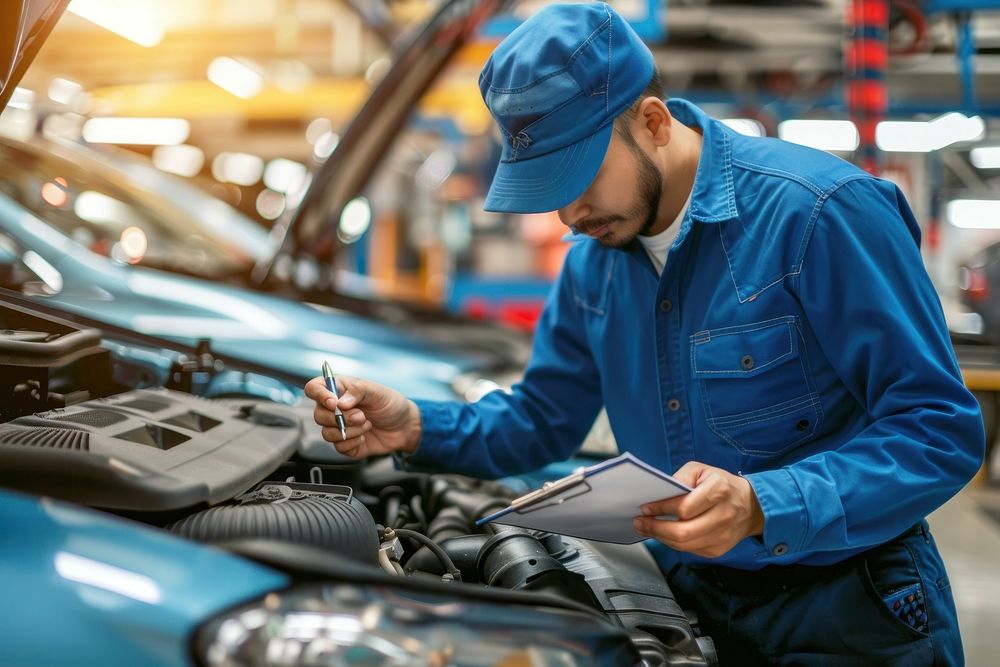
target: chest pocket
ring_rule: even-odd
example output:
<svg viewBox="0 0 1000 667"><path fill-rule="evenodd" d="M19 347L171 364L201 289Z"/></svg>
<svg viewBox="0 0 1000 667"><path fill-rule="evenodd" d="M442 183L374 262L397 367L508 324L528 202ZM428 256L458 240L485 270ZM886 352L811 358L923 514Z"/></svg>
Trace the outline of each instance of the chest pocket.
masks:
<svg viewBox="0 0 1000 667"><path fill-rule="evenodd" d="M752 324L702 331L691 336L691 368L702 399L708 427L717 435L746 455L761 456L779 454L808 439L817 432L822 416L822 410L804 359L800 352L800 342L794 316L789 316Z"/></svg>

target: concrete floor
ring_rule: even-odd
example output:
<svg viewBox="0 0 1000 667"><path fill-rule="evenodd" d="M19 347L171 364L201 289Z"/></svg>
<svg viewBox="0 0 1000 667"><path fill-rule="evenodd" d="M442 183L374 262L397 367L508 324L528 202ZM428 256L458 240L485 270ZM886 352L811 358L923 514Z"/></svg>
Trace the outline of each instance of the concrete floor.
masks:
<svg viewBox="0 0 1000 667"><path fill-rule="evenodd" d="M1000 664L1000 486L973 485L967 488L932 515L929 520L936 540L943 555L955 595L968 665L972 667L993 667ZM991 511L996 519L989 517Z"/></svg>

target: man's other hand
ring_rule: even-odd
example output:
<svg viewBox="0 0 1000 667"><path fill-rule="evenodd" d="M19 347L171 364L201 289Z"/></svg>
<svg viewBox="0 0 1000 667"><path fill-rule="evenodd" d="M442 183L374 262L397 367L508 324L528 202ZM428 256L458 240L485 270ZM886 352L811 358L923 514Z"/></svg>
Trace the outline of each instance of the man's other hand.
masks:
<svg viewBox="0 0 1000 667"><path fill-rule="evenodd" d="M643 505L641 509L643 515L634 519L634 527L640 534L656 539L674 549L709 558L716 558L725 554L746 537L763 534L764 517L752 486L746 479L722 469L690 461L674 474L675 478L693 488L692 492L676 497ZM676 520L655 518L663 515L676 517Z"/></svg>

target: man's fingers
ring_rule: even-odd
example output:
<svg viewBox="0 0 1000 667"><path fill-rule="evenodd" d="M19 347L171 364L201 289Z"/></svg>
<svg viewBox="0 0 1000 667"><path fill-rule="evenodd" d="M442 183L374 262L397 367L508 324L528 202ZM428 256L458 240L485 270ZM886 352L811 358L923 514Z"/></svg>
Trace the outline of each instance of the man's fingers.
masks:
<svg viewBox="0 0 1000 667"><path fill-rule="evenodd" d="M352 426L345 429L347 438L345 439L338 426L334 425L323 426L322 431L323 438L329 442L336 444L344 442L348 442L355 438L362 437L371 430L372 426L370 422L366 422L361 426Z"/></svg>
<svg viewBox="0 0 1000 667"><path fill-rule="evenodd" d="M641 511L643 515L654 516L671 515L683 520L692 519L714 507L719 501L717 488L722 479L710 477L706 479L690 493L672 498L643 505Z"/></svg>
<svg viewBox="0 0 1000 667"><path fill-rule="evenodd" d="M316 377L307 382L304 388L307 397L319 403L322 403L334 395L325 387L325 382L323 377Z"/></svg>

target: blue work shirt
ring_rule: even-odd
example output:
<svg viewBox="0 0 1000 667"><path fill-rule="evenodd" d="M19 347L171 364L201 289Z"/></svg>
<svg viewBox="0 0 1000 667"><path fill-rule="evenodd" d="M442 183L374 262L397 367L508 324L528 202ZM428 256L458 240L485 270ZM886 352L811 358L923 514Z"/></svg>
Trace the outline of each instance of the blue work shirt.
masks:
<svg viewBox="0 0 1000 667"><path fill-rule="evenodd" d="M661 564L710 562L746 569L786 563L829 564L896 537L956 493L977 472L984 454L984 435L978 403L963 384L937 295L926 273L919 252L920 228L898 188L826 153L773 139L741 136L682 99L667 103L675 119L703 133L702 151L690 205L659 277L640 243L618 251L589 238L573 244L540 319L528 370L510 394L494 391L475 404L419 401L424 432L413 462L492 478L523 472L569 457L579 446L603 404L619 447L670 473L693 460L742 474L753 486L765 517L763 538L747 538L719 559L708 559L650 544Z"/></svg>

